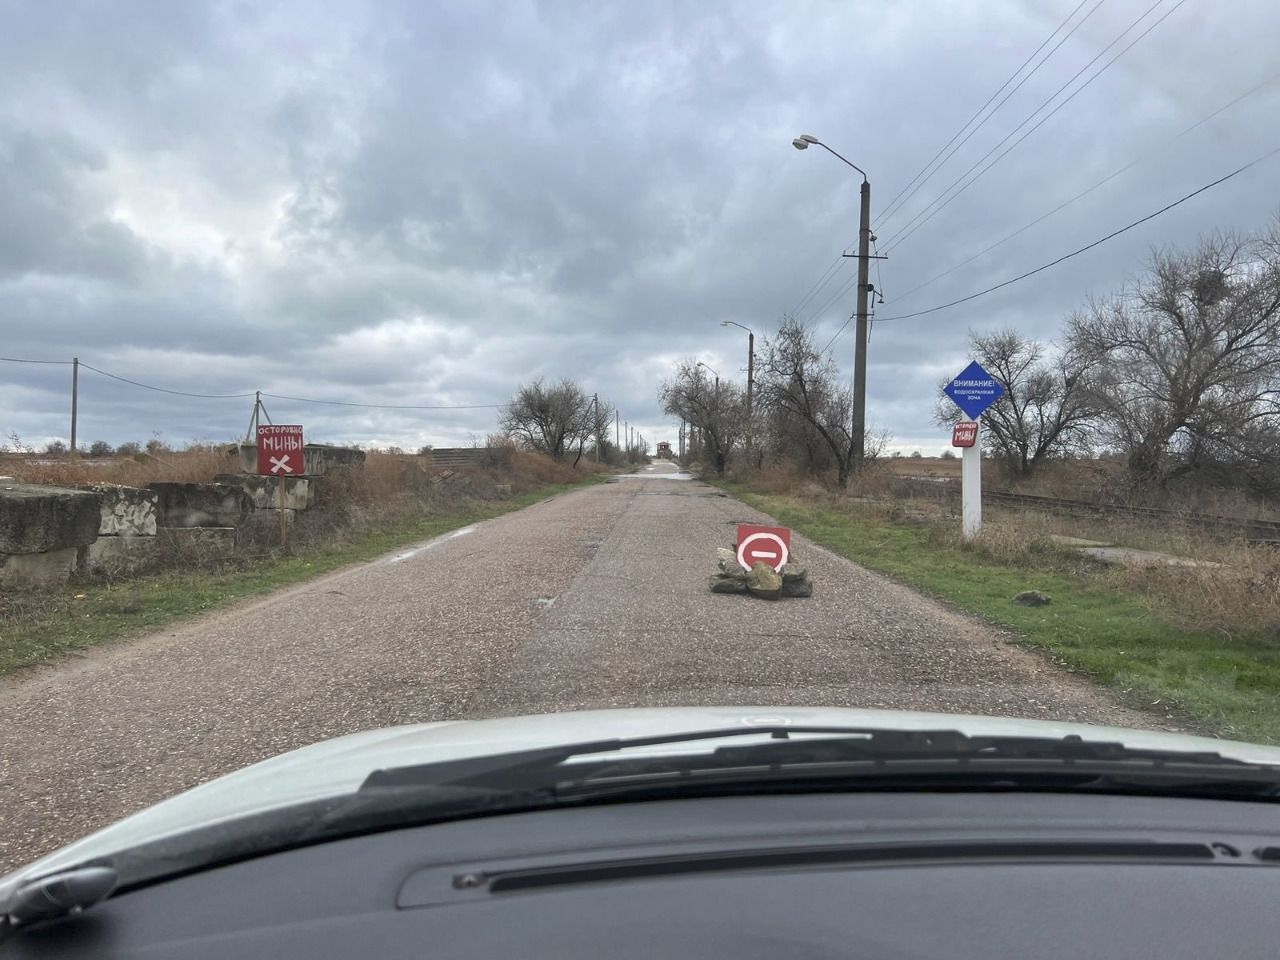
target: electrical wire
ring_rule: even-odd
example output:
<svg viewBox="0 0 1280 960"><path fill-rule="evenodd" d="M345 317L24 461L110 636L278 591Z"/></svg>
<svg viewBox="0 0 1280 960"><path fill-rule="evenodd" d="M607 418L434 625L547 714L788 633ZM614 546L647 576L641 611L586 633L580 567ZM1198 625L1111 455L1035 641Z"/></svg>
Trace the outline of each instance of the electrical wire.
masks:
<svg viewBox="0 0 1280 960"><path fill-rule="evenodd" d="M837 256L815 283L810 288L802 298L790 312L790 316L797 316L806 304L833 278L837 268L843 260L842 254Z"/></svg>
<svg viewBox="0 0 1280 960"><path fill-rule="evenodd" d="M265 392L260 395L265 398L304 403L332 405L350 407L393 410L456 410L479 409L500 409L510 406L510 404L423 405L381 404L321 399L270 394Z"/></svg>
<svg viewBox="0 0 1280 960"><path fill-rule="evenodd" d="M933 200L918 212L891 241L885 251L889 253L952 202L988 171L1084 90L1116 62L1188 1L1179 0L1139 35L1015 141L949 196L950 192L976 169L1073 83L1092 65L1158 7L1164 0L1157 1L1123 31L1106 47L1042 104Z"/></svg>
<svg viewBox="0 0 1280 960"><path fill-rule="evenodd" d="M1159 209L1086 245L1034 269L964 297L926 309L881 319L885 321L895 321L909 319L935 313L979 298L1042 272L1092 249L1136 227L1149 221L1207 191L1229 180L1279 153L1280 147L1276 147L1221 177L1204 185Z"/></svg>
<svg viewBox="0 0 1280 960"><path fill-rule="evenodd" d="M1013 239L1135 167L1148 155L1171 144L1194 131L1244 100L1280 80L1280 72L1274 74L1197 121L1174 136L1164 141L1074 196L1014 231L1010 233L957 264L910 289L894 301L899 303L925 288L975 261L991 251Z"/></svg>
<svg viewBox="0 0 1280 960"><path fill-rule="evenodd" d="M51 365L65 365L69 366L73 365L74 361L33 359L23 358L0 357L0 361L6 362L30 364Z"/></svg>
<svg viewBox="0 0 1280 960"><path fill-rule="evenodd" d="M1053 39L1089 0L1082 0L1071 12L989 98L891 201L876 228L880 227L900 207L899 198L904 204L955 153L954 149L907 196L903 196L974 121ZM1002 107L1005 103L1105 1L1097 0L1094 7L1059 42L969 133L961 143L956 145L956 151ZM845 258L842 254L837 256L791 312L791 316L798 318L803 307L836 277L839 266ZM848 281L817 310L811 313L811 317L820 315L857 280Z"/></svg>
<svg viewBox="0 0 1280 960"><path fill-rule="evenodd" d="M1082 0L1041 44L990 97L974 114L886 206L878 226L883 228L901 207L962 147L1053 55L1098 9L1105 0L1097 0L1094 6L1049 52L975 127L950 151L924 179L920 179L999 95L1053 39L1089 0Z"/></svg>
<svg viewBox="0 0 1280 960"><path fill-rule="evenodd" d="M232 394L207 394L175 390L143 383L102 370L80 360L80 366L105 377L141 388L171 395L202 399L239 399L252 398L256 395L252 392Z"/></svg>

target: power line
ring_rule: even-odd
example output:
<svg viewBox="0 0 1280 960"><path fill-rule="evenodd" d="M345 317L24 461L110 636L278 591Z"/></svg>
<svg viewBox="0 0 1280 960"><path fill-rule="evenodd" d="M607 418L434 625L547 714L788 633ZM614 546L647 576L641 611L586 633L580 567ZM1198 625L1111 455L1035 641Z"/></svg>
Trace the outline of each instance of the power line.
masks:
<svg viewBox="0 0 1280 960"><path fill-rule="evenodd" d="M843 260L842 254L837 256L815 283L810 288L794 308L790 312L792 316L796 316L803 307L833 278L837 268Z"/></svg>
<svg viewBox="0 0 1280 960"><path fill-rule="evenodd" d="M1033 276L1096 247L1142 224L1223 183L1280 152L1280 147L1276 147L1225 175L1191 192L1161 208L1103 237L1043 265L980 291L952 301L922 310L881 319L887 321L904 320L931 314L978 298Z"/></svg>
<svg viewBox="0 0 1280 960"><path fill-rule="evenodd" d="M1148 154L1161 147L1167 146L1189 134L1234 106L1280 79L1280 72L1274 74L1192 124L1168 140L1164 141L1069 199L943 272L937 274L896 298L898 303L937 281L951 274L1025 232L1133 168Z"/></svg>
<svg viewBox="0 0 1280 960"><path fill-rule="evenodd" d="M1164 0L1157 1L1135 20L1096 56L1030 114L1016 127L910 220L886 248L886 253L890 252L940 212L1041 126L1085 89L1131 49L1184 4L1187 0L1180 0L1036 123L1020 137L949 196L950 192L976 169L1073 83L1091 66L1161 4Z"/></svg>
<svg viewBox="0 0 1280 960"><path fill-rule="evenodd" d="M294 402L389 410L454 410L477 409L501 409L509 404L416 405L402 404L383 404L299 397L262 392L261 397ZM80 366L108 378L137 387L170 395L201 399L249 399L258 396L256 392L225 394L212 394L183 391L153 385L111 373L93 366L81 360ZM50 363L65 363L70 365L71 361L38 361Z"/></svg>
<svg viewBox="0 0 1280 960"><path fill-rule="evenodd" d="M304 403L332 405L350 407L395 410L456 410L479 409L503 409L511 404L422 405L380 404L299 397L271 394L265 392L261 394L265 398Z"/></svg>
<svg viewBox="0 0 1280 960"><path fill-rule="evenodd" d="M98 369L82 360L79 365L84 368L103 376L137 387L171 395L202 399L237 399L252 398L256 395L252 392L233 394L206 394L182 391L147 384Z"/></svg>
<svg viewBox="0 0 1280 960"><path fill-rule="evenodd" d="M920 179L931 167L999 95L1067 24L1089 0L1082 0L1042 43L966 122L951 138L887 205L878 225L882 229L889 219L964 145L1052 56L1093 14L1105 0L1097 0L1096 4L1017 84L939 163L924 179Z"/></svg>
<svg viewBox="0 0 1280 960"><path fill-rule="evenodd" d="M0 361L15 363L50 365L73 365L73 361L33 359L25 358L0 357Z"/></svg>

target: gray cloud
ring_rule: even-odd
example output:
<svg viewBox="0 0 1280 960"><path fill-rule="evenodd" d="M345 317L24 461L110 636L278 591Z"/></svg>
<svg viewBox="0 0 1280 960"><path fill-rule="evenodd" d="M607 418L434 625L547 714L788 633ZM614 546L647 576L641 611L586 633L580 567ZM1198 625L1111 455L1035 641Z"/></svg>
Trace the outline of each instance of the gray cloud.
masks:
<svg viewBox="0 0 1280 960"><path fill-rule="evenodd" d="M123 376L191 392L279 394L405 404L500 402L530 376L571 374L613 401L652 438L675 431L656 408L655 389L674 359L694 353L737 377L746 344L719 319L736 319L765 337L856 233L857 178L830 156L790 148L795 133L817 133L870 172L880 247L889 247L913 215L1114 38L1151 3L1108 1L894 218L879 214L928 158L1072 9L1074 2L609 4L519 3L246 4L12 5L0 47L0 355L84 359ZM1272 147L1280 85L1271 86L1187 136L1177 133L1269 75L1280 10L1267 0L1247 0L1224 10L1190 1L880 264L881 319L945 302L1034 267L1146 213ZM1274 213L1278 167L1262 166L1101 249L983 300L921 318L877 323L871 343L870 416L910 446L943 441L930 419L939 372L963 363L967 331L1006 324L1047 338L1086 296L1120 287L1154 243L1186 243L1213 227L1257 228ZM228 438L244 430L248 405L152 393L87 374L85 438ZM491 411L374 411L276 402L275 417L302 419L321 440L462 443L493 428ZM38 438L67 435L63 369L0 365L0 429ZM908 297L906 292L1136 159L1134 169L1011 242ZM826 341L852 310L852 290L817 310L853 273L844 260L835 279L801 311ZM847 330L832 347L847 375L853 350Z"/></svg>

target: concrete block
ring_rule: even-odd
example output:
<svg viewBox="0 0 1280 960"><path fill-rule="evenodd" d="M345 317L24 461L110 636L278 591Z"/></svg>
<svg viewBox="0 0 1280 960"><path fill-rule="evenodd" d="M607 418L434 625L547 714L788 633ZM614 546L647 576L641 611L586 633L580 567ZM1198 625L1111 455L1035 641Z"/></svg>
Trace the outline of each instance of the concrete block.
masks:
<svg viewBox="0 0 1280 960"><path fill-rule="evenodd" d="M49 551L10 555L0 554L0 585L34 587L59 585L67 582L77 566L78 547L65 547Z"/></svg>
<svg viewBox="0 0 1280 960"><path fill-rule="evenodd" d="M279 510L279 479L255 475L236 475L228 474L213 477L216 483L224 483L241 487L249 496L256 510ZM285 478L285 506L287 510L304 510L309 506L312 480L304 477Z"/></svg>
<svg viewBox="0 0 1280 960"><path fill-rule="evenodd" d="M77 566L80 572L92 574L105 573L127 573L139 571L154 564L157 552L157 536L145 536L113 535L100 537L94 543L78 548Z"/></svg>
<svg viewBox="0 0 1280 960"><path fill-rule="evenodd" d="M101 495L89 491L33 484L0 485L0 554L33 554L78 547L96 540L100 523Z"/></svg>
<svg viewBox="0 0 1280 960"><path fill-rule="evenodd" d="M101 513L98 536L154 536L157 528L157 511L158 495L154 490L111 484L83 484L76 487L98 493L102 496Z"/></svg>
<svg viewBox="0 0 1280 960"><path fill-rule="evenodd" d="M334 467L363 467L367 455L359 449L322 444L304 444L305 476L321 476ZM241 469L245 474L257 475L257 449L255 444L240 444L239 449Z"/></svg>
<svg viewBox="0 0 1280 960"><path fill-rule="evenodd" d="M190 559L195 562L226 559L235 556L238 530L234 527L160 527L156 539L159 548Z"/></svg>
<svg viewBox="0 0 1280 960"><path fill-rule="evenodd" d="M157 494L158 526L163 527L190 528L195 527L234 527L242 523L254 508L251 499L241 486L218 483L208 484L165 482L148 483L148 488Z"/></svg>

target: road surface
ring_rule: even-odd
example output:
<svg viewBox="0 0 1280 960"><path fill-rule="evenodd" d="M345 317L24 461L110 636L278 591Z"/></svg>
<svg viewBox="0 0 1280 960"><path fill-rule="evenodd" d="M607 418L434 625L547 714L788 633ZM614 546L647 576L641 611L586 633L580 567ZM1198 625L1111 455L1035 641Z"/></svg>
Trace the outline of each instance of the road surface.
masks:
<svg viewBox="0 0 1280 960"><path fill-rule="evenodd" d="M1156 718L1126 710L1089 684L1008 643L999 633L796 537L793 554L812 572L815 596L776 603L707 592L706 577L715 570L716 547L732 544L735 523L768 519L709 485L672 477L669 463L638 475L581 489L433 541L131 642L96 648L87 657L0 681L0 869L17 865L176 792L282 751L341 734L394 724L598 707L697 704L814 704L972 712L1150 726Z"/></svg>

